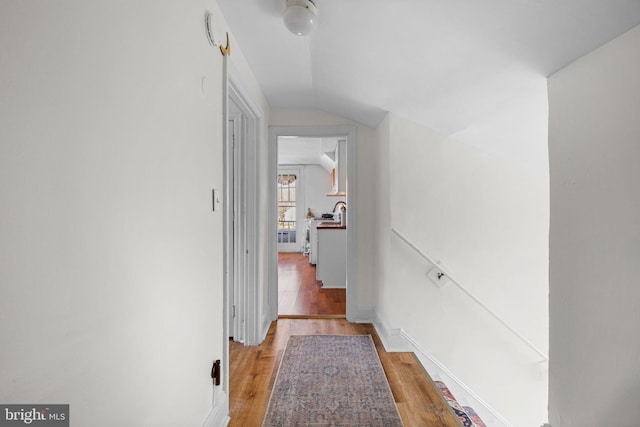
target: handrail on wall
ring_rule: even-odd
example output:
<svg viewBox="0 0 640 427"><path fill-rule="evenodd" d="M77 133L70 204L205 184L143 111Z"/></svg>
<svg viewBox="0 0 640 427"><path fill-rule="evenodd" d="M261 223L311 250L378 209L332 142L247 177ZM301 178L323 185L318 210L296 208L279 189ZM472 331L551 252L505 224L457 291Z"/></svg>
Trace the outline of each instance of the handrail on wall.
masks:
<svg viewBox="0 0 640 427"><path fill-rule="evenodd" d="M441 267L439 263L423 252L413 244L404 236L394 228L390 230L403 242L431 264L438 267L450 281L493 317L510 331L514 335L522 341L544 359L544 361L548 361L549 359L548 355L541 350L525 337L517 331L476 297L469 291L455 280L452 277L445 269Z"/></svg>

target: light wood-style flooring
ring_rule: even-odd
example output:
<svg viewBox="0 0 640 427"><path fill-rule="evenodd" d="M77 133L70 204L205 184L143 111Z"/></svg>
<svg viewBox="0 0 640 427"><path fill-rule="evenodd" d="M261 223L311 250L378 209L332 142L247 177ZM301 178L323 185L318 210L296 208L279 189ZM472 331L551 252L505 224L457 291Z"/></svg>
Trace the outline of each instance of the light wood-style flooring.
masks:
<svg viewBox="0 0 640 427"><path fill-rule="evenodd" d="M230 427L259 427L263 421L279 363L289 335L328 334L353 335L371 334L373 338L405 427L460 427L459 423L423 368L412 353L386 353L372 324L353 324L344 319L280 319L271 325L266 339L260 346L248 347L230 341Z"/></svg>
<svg viewBox="0 0 640 427"><path fill-rule="evenodd" d="M298 252L296 253L278 253L278 311L279 317L299 317L304 316L344 318L346 313L346 289L322 289L322 282L316 280L316 267L308 263L308 257Z"/></svg>

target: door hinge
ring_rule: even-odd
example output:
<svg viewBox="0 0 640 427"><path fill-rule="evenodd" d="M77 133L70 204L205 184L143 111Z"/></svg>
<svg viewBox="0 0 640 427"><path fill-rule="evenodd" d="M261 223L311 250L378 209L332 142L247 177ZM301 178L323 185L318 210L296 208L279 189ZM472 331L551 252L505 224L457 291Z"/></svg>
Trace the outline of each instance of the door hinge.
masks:
<svg viewBox="0 0 640 427"><path fill-rule="evenodd" d="M236 306L234 305L233 304L231 308L232 314L232 318L235 318L236 316Z"/></svg>

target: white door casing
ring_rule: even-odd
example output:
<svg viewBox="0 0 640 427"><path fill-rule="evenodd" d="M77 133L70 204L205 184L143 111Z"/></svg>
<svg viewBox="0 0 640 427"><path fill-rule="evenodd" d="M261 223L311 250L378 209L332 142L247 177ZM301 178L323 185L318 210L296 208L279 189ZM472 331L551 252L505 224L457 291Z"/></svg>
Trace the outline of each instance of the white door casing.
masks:
<svg viewBox="0 0 640 427"><path fill-rule="evenodd" d="M260 322L259 289L259 280L257 264L259 245L257 198L258 191L257 174L257 153L262 134L264 113L243 88L231 63L225 57L223 73L224 78L223 133L223 236L224 258L222 320L223 318L221 389L214 387L214 409L216 409L216 396L229 396L229 338L233 332L234 338L240 337L246 345L257 345L262 338ZM228 414L228 400L222 410ZM241 282L236 278L242 276Z"/></svg>
<svg viewBox="0 0 640 427"><path fill-rule="evenodd" d="M271 201L268 213L269 217L268 223L270 228L268 231L269 265L268 295L270 320L276 320L278 313L277 256L277 213L276 182L278 170L278 138L286 136L307 137L335 137L344 138L347 142L347 201L349 222L347 228L347 307L346 314L349 321L357 321L358 317L357 288L358 290L356 239L357 234L356 171L356 127L349 125L343 126L320 126L316 127L296 126L271 126L269 134L269 197Z"/></svg>

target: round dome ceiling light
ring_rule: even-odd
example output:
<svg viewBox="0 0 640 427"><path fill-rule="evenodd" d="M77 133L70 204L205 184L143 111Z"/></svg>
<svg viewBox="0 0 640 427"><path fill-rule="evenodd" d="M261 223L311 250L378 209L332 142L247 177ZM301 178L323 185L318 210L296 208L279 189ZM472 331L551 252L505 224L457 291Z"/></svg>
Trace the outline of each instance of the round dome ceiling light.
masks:
<svg viewBox="0 0 640 427"><path fill-rule="evenodd" d="M286 0L286 6L283 15L283 21L288 30L299 36L305 36L311 33L317 25L318 10L315 4L312 0Z"/></svg>

